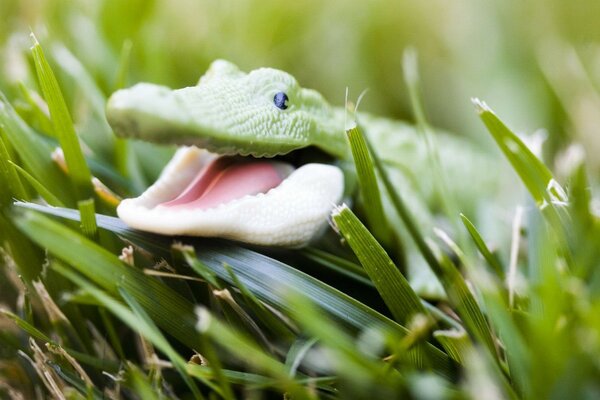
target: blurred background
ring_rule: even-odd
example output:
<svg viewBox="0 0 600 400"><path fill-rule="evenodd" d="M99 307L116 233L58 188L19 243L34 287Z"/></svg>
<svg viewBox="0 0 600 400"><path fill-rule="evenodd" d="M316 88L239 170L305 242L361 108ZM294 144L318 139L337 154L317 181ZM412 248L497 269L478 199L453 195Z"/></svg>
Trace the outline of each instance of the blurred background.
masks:
<svg viewBox="0 0 600 400"><path fill-rule="evenodd" d="M107 95L119 85L147 81L178 87L194 85L209 63L216 58L226 58L247 70L262 66L279 67L295 75L303 86L319 89L333 104L343 104L346 87L350 88L350 98L354 99L365 89L370 89L360 108L382 115L410 120L412 116L402 73L402 55L407 46L415 48L419 56L423 96L428 118L433 125L487 144L489 139L470 102L471 96L483 99L517 132L527 135L542 129L549 135L544 151L551 165L558 150L574 140L582 143L595 176L599 165L600 98L597 89L600 84L600 2L592 0L550 0L481 2L477 0L446 0L415 1L368 0L359 2L310 0L287 2L272 0L241 1L223 0L130 0L84 1L0 0L0 89L13 94L19 80L36 87L27 73L29 32L33 31L46 48L53 43L64 43L64 48L53 48L51 56L64 72L61 82L74 109L78 109L78 84L69 73L68 55L74 55L92 75L102 94Z"/></svg>

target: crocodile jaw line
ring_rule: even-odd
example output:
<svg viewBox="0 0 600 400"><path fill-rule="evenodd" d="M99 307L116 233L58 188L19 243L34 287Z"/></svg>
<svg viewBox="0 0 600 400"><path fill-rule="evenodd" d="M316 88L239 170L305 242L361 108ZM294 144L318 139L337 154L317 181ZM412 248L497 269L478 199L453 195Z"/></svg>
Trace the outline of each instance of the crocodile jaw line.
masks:
<svg viewBox="0 0 600 400"><path fill-rule="evenodd" d="M263 193L249 194L229 200L210 208L176 207L164 206L181 194L199 174L213 162L217 155L193 146L179 149L156 182L137 198L123 200L117 209L118 216L132 227L141 230L170 235L187 235L209 237L220 237L258 245L297 247L305 245L321 232L326 225L327 219L333 206L340 201L343 191L343 175L340 169L334 166L325 164L306 164L292 172L275 187Z"/></svg>

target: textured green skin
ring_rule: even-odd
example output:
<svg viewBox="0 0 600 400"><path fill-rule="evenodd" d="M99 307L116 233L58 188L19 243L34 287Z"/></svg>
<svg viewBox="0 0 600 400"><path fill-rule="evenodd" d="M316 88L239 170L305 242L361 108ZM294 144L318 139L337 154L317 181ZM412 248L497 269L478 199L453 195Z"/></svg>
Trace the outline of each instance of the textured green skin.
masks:
<svg viewBox="0 0 600 400"><path fill-rule="evenodd" d="M195 86L176 90L156 85L143 83L112 94L107 106L107 118L117 135L158 143L198 146L220 154L238 154L259 157L272 157L310 146L315 146L341 160L340 165L350 165L350 153L345 132L345 109L331 106L317 91L302 88L292 76L280 70L264 68L245 73L229 62L217 59ZM389 167L388 171L421 227L427 232L435 222L435 211L440 209L440 204L436 204L435 181L426 144L413 127L405 123L361 113L358 121L378 153ZM499 185L498 160L469 143L454 136L438 133L436 137L442 169L448 181L453 199L467 215L474 215L478 203L485 202L486 194L496 197ZM419 278L420 291L434 297L439 295L439 287L430 274ZM283 111L274 105L273 98L277 92L285 92L289 99L289 107ZM400 221L394 220L389 224L403 234ZM421 270L423 263L411 260L408 265L418 265ZM395 216L391 210L387 215Z"/></svg>
<svg viewBox="0 0 600 400"><path fill-rule="evenodd" d="M149 84L139 84L131 88L119 91L112 95L107 106L107 117L117 135L138 138L148 141L184 145L195 145L220 154L235 154L271 157L315 144L325 151L339 157L346 157L347 149L340 126L339 115L317 91L301 88L293 77L285 72L267 68L258 69L246 74L227 61L216 60L201 78L197 86L174 90L161 86ZM273 99L277 92L285 92L290 100L287 110L282 110L274 106Z"/></svg>

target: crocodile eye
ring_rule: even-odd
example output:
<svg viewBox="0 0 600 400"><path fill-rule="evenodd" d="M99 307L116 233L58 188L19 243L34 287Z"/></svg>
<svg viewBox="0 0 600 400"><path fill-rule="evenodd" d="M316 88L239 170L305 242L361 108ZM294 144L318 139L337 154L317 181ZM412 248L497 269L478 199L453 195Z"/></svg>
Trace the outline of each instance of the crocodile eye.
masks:
<svg viewBox="0 0 600 400"><path fill-rule="evenodd" d="M283 92L280 92L276 93L273 99L274 105L280 109L284 110L288 108L288 103L287 105L288 100L288 96Z"/></svg>

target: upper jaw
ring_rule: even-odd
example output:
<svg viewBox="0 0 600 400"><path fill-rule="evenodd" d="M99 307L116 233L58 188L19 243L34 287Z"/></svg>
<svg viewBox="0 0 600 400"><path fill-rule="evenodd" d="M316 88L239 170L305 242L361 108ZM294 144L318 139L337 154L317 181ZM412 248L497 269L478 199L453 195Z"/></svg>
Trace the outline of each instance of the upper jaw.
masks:
<svg viewBox="0 0 600 400"><path fill-rule="evenodd" d="M279 132L265 134L269 127L260 125L260 120L253 121L250 116L259 114L262 110L249 100L223 98L219 91L207 86L197 86L174 90L164 86L146 83L140 83L130 88L119 90L109 98L106 109L107 120L118 136L128 138L136 138L155 143L195 146L223 155L236 155L260 157L272 157L284 154L311 145L307 137L287 136Z"/></svg>
<svg viewBox="0 0 600 400"><path fill-rule="evenodd" d="M155 184L137 198L123 200L117 210L119 217L132 227L161 234L222 237L252 244L297 247L305 245L318 235L326 225L332 207L339 202L342 196L344 184L342 171L337 167L325 164L306 164L292 171L280 184L264 193L243 196L207 209L168 207L163 206L187 188L199 173L214 161L217 155L194 147L186 147L178 150Z"/></svg>

